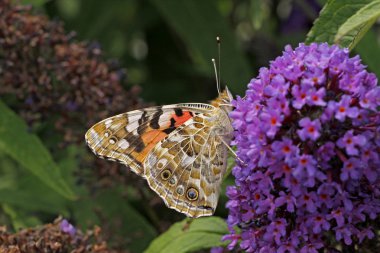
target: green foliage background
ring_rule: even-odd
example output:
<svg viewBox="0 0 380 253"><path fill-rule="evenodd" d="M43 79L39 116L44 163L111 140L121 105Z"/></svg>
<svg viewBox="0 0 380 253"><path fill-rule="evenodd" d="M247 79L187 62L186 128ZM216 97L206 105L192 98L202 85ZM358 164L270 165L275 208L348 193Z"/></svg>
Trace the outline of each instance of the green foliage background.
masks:
<svg viewBox="0 0 380 253"><path fill-rule="evenodd" d="M124 87L127 91L134 85L142 86L142 96L145 101L161 104L181 102L206 102L217 95L211 58L219 57L215 37L222 37L221 53L221 79L236 94L242 95L249 80L257 75L259 67L268 65L270 60L279 55L286 44L296 45L302 41L337 43L359 53L370 70L380 76L380 55L378 26L374 25L380 14L380 1L362 0L334 0L317 2L323 8L320 13L309 1L273 0L252 0L242 1L216 0L212 1L192 0L163 1L159 0L112 0L108 1L94 0L22 0L26 4L32 4L38 12L48 15L52 19L62 20L67 31L76 31L78 40L89 41L98 41L107 57L118 59L127 69L128 86ZM233 184L232 176L227 177L223 185L223 192L215 217L197 219L190 224L188 229L183 229L188 220L176 215L170 221L173 225L165 232L160 229L160 213L173 212L167 209L153 211L132 194L124 198L125 185L115 183L114 187L102 190L93 198L89 189L76 183L75 171L81 166L75 157L85 155L85 146L71 146L60 151L59 155L53 158L48 148L57 144L30 131L20 117L0 101L0 222L15 229L33 226L48 222L58 215L62 215L71 221L79 228L84 229L103 223L94 210L99 209L104 211L105 219L120 219L121 229L112 232L113 238L124 238L125 243L118 249L133 252L190 252L227 244L220 241L221 236L229 232L224 221L228 213L224 206L227 200L224 191L226 185ZM290 14L295 7L299 10L297 14L304 17L304 25L296 28L289 26Z"/></svg>

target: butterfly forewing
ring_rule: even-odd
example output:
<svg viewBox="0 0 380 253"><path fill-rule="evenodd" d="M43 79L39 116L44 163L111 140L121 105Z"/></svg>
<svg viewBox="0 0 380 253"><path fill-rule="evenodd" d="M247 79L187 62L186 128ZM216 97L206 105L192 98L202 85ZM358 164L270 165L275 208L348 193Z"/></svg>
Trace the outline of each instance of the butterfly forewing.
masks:
<svg viewBox="0 0 380 253"><path fill-rule="evenodd" d="M138 110L118 115L104 120L94 125L86 134L86 140L89 146L94 153L99 156L106 159L118 161L128 166L131 170L140 175L143 173L142 160L138 157L146 152L153 147L148 145L155 141L157 142L164 137L160 131L154 134L155 130L150 128L148 118L149 116L151 121L155 121L157 117L154 113L158 110L148 109L145 110ZM141 132L150 133L152 137L148 141L145 137L145 143Z"/></svg>
<svg viewBox="0 0 380 253"><path fill-rule="evenodd" d="M118 161L130 167L132 171L140 175L143 173L143 169L142 164L150 150L161 140L168 136L173 130L191 118L192 115L202 113L209 109L207 104L179 104L177 105L169 105L161 107L155 107L132 111L114 116L106 119L96 124L88 130L85 137L88 145L94 153L100 157Z"/></svg>

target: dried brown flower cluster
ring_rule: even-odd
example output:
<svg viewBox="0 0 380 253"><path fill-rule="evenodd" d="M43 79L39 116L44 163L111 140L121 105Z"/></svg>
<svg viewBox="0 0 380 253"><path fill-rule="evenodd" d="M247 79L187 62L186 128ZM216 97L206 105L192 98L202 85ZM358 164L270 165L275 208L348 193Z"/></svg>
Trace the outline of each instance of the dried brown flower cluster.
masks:
<svg viewBox="0 0 380 253"><path fill-rule="evenodd" d="M105 61L100 48L96 43L74 42L74 33L65 33L62 23L49 20L47 16L33 14L32 7L13 4L11 0L0 0L0 97L13 109L26 120L30 127L39 129L42 136L47 135L49 139L59 139L60 144L73 144L84 145L84 133L94 123L109 116L143 106L142 102L138 97L139 87L133 87L126 92L122 86L125 82L125 71L113 61ZM113 179L121 179L125 182L125 173L120 176L120 165L98 160L94 162L96 156L91 156L90 160L86 165L101 178L109 176ZM52 131L56 136L52 138Z"/></svg>
<svg viewBox="0 0 380 253"><path fill-rule="evenodd" d="M124 81L125 71L114 62L108 62L104 61L101 50L96 43L75 42L73 33L66 34L60 22L51 21L45 16L32 14L31 7L11 4L11 0L1 0L0 8L0 93L19 114L31 125L36 122L43 123L54 121L55 128L64 134L64 141L69 143L82 142L85 130L94 123L108 116L141 106L141 102L138 98L139 88L133 88L126 92L122 86Z"/></svg>
<svg viewBox="0 0 380 253"><path fill-rule="evenodd" d="M52 223L40 227L24 229L18 232L13 234L9 232L3 227L0 230L0 253L21 253L25 252L30 253L41 253L45 252L54 253L83 253L87 252L98 253L114 253L118 252L108 249L107 244L102 238L100 228L96 227L92 230L85 231L86 233L76 230L74 235L67 232L62 225L63 220L59 218Z"/></svg>

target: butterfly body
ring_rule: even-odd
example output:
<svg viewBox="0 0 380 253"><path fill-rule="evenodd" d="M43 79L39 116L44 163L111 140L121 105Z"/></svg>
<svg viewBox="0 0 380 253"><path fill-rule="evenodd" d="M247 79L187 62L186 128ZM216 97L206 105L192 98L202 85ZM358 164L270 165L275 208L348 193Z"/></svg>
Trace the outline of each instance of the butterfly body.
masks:
<svg viewBox="0 0 380 253"><path fill-rule="evenodd" d="M167 206L191 217L196 217L212 215L215 210L219 195L220 185L226 170L228 149L226 145L232 140L233 130L228 114L232 108L230 104L232 97L227 89L209 104L189 103L161 106L127 112L104 120L91 127L86 134L86 141L93 152L100 157L120 162L124 164L137 174L145 178L150 186L164 201Z"/></svg>

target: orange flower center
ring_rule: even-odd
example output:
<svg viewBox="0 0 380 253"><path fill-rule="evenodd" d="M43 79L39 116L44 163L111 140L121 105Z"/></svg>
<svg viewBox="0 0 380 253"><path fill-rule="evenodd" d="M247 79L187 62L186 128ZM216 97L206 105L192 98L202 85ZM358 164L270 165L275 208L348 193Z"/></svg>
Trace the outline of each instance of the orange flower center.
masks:
<svg viewBox="0 0 380 253"><path fill-rule="evenodd" d="M283 168L284 171L286 172L290 172L291 170L289 166L288 165L284 165Z"/></svg>
<svg viewBox="0 0 380 253"><path fill-rule="evenodd" d="M289 153L290 151L290 147L288 146L284 146L283 149L284 154L285 153Z"/></svg>

